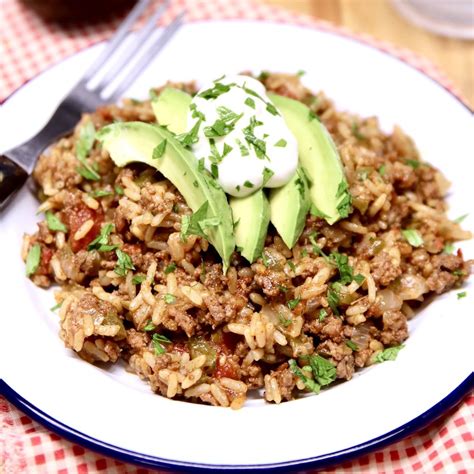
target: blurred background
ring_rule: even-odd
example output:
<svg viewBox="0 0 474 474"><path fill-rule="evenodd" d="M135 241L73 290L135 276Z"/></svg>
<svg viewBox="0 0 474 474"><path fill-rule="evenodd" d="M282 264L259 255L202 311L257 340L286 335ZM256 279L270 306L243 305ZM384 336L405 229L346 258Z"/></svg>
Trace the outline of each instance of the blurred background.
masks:
<svg viewBox="0 0 474 474"><path fill-rule="evenodd" d="M468 103L474 107L474 0L252 0L256 2L285 8L294 12L303 13L345 27L357 33L364 33L414 52L430 60L448 76ZM17 1L49 22L60 23L66 30L72 26L70 22L107 22L108 18L120 16L136 1L129 0L0 0L0 5L5 1ZM186 0L190 3L206 4L205 0ZM235 5L239 0L229 0L229 4Z"/></svg>

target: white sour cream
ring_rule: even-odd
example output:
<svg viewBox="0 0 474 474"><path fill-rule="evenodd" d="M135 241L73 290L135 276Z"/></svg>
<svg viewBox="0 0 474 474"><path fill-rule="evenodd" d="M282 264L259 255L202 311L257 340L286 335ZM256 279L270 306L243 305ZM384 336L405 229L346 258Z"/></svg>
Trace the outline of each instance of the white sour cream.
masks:
<svg viewBox="0 0 474 474"><path fill-rule="evenodd" d="M193 98L188 117L188 131L201 119L196 141L193 145L193 151L198 160L203 159L204 167L214 175L226 193L239 198L248 195L263 187L273 188L282 186L288 182L295 173L298 162L298 149L296 140L288 128L282 116L269 100L264 87L258 80L242 75L225 76L205 85Z"/></svg>

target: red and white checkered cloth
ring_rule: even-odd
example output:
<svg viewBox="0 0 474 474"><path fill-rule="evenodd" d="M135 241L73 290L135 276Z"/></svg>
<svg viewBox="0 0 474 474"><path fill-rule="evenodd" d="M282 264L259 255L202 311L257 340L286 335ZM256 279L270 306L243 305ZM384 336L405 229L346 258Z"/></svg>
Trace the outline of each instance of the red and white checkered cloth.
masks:
<svg viewBox="0 0 474 474"><path fill-rule="evenodd" d="M0 45L0 100L4 100L17 88L50 65L83 48L109 37L121 20L116 17L94 25L80 24L69 27L66 31L56 24L46 24L17 0L0 0L0 23L2 38ZM436 472L465 474L474 473L474 394L470 394L460 406L424 430L384 449L343 464L325 472L352 473L384 473L405 474L413 472L426 473ZM7 401L0 396L0 474L37 473L71 474L75 473L138 474L148 474L150 470L127 465L85 449L58 436L27 417ZM448 79L431 63L409 51L398 48L365 35L356 35L345 29L329 23L262 4L252 4L245 0L234 2L223 0L174 0L171 8L163 20L164 24L186 5L187 11L187 21L240 18L251 19L261 19L305 25L357 39L389 53L410 64L430 76L459 97L459 93Z"/></svg>

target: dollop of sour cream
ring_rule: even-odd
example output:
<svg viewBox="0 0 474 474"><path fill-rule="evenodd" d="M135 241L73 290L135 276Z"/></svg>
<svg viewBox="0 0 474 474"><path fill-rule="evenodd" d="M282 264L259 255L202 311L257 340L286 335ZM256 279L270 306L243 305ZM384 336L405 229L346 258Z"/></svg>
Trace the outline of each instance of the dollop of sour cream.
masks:
<svg viewBox="0 0 474 474"><path fill-rule="evenodd" d="M288 128L281 114L271 102L262 83L251 77L240 75L222 77L204 86L193 98L188 115L188 130L194 131L197 139L193 145L193 152L200 162L218 181L226 193L238 197L244 197L263 187L271 188L283 186L290 180L296 171L298 160L298 148L296 140Z"/></svg>

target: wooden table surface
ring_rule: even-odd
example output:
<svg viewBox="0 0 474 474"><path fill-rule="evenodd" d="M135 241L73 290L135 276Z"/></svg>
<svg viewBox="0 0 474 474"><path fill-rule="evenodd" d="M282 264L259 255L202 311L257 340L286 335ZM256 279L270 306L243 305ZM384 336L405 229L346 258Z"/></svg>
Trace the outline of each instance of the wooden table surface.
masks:
<svg viewBox="0 0 474 474"><path fill-rule="evenodd" d="M360 32L368 34L374 37L411 50L429 59L443 71L453 82L470 105L474 107L474 41L465 41L439 36L415 26L399 15L389 0L257 0L261 2L284 7L294 11L311 15L320 19L328 20L335 24L344 26L355 32ZM450 1L448 0L432 0L436 1Z"/></svg>

